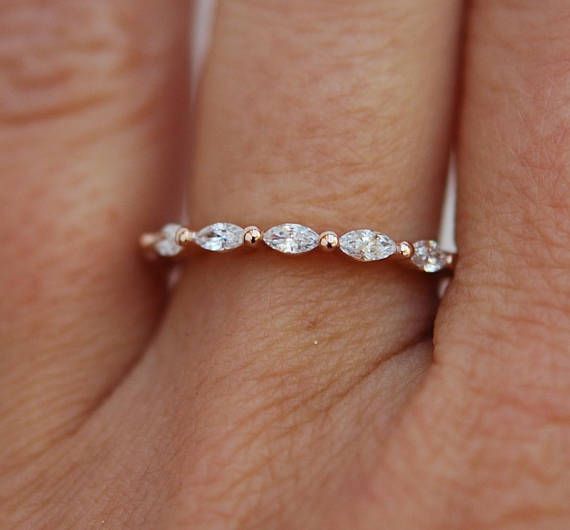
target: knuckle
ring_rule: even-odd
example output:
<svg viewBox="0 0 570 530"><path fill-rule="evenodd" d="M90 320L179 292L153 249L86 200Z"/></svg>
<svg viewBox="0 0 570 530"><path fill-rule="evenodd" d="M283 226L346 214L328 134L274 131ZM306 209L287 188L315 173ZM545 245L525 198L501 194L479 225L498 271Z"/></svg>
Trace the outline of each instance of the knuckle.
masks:
<svg viewBox="0 0 570 530"><path fill-rule="evenodd" d="M4 2L0 4L0 62L4 73L0 82L0 121L9 128L23 128L47 121L54 122L65 119L68 123L92 111L103 121L117 100L132 101L131 115L135 115L156 85L156 56L164 54L167 47L171 46L172 36L165 38L161 31L154 29L147 15L139 15L133 2L129 0L80 3L61 0L48 3L37 0L28 0L21 2ZM141 79L140 70L149 75L149 85L139 84L136 91L124 90Z"/></svg>
<svg viewBox="0 0 570 530"><path fill-rule="evenodd" d="M97 21L95 10L57 2L48 8L42 8L41 3L28 1L17 5L10 4L2 6L2 37L0 41L0 59L5 67L2 90L3 111L2 122L9 124L25 124L32 120L72 113L99 101L102 95L94 87L92 75L98 74L93 64L103 71L106 67L99 61L85 61L90 54L103 55L110 38L104 36L102 21ZM86 26L91 28L98 26L98 31L88 32L82 30ZM112 61L107 61L107 66L111 65ZM92 89L86 91L89 85Z"/></svg>

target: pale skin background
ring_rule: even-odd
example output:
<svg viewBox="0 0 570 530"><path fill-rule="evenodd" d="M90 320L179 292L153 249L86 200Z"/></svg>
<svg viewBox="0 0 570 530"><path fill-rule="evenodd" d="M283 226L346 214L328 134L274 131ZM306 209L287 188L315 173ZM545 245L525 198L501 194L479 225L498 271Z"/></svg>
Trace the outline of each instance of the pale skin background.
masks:
<svg viewBox="0 0 570 530"><path fill-rule="evenodd" d="M0 528L5 529L411 529L569 529L570 525L570 2L563 0L477 0L467 5L451 0L221 0L194 111L188 112L188 0L0 0ZM457 241L462 255L453 284L438 309L433 280L386 264L370 266L317 254L293 260L267 252L198 257L187 268L171 297L160 272L141 261L135 247L139 233L178 217L182 182L193 227L219 220L266 226L290 220L334 230L373 225L398 238L418 239L436 234L448 154L453 143L458 153Z"/></svg>

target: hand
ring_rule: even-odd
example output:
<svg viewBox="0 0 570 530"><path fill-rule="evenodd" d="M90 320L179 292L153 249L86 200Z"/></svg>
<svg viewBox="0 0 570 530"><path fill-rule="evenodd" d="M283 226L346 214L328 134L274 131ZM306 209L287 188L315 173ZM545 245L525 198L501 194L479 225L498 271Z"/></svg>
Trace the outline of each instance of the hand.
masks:
<svg viewBox="0 0 570 530"><path fill-rule="evenodd" d="M570 527L570 143L570 5L563 0L474 1L465 14L456 1L222 0L195 109L192 160L188 168L187 0L7 1L0 3L1 260L0 343L0 527L4 529L391 529L566 529ZM387 264L363 264L316 254L292 260L274 253L199 255L187 263L176 287L167 294L165 279L135 251L138 234L179 216L178 201L184 180L191 227L222 220L266 227L289 220L336 231L370 225L398 238L418 239L436 236L450 144L457 147L459 181L457 239L461 258L450 288L439 308L434 278Z"/></svg>

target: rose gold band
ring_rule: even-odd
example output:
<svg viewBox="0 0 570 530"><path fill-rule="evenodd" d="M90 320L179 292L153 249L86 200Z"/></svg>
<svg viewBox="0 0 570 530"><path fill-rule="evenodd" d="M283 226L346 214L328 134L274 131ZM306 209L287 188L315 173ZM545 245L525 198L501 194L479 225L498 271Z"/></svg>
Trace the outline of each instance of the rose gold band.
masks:
<svg viewBox="0 0 570 530"><path fill-rule="evenodd" d="M143 234L140 239L141 246L148 257L177 258L185 255L190 247L195 246L213 252L225 252L244 247L257 247L263 244L272 249L285 254L303 254L318 249L331 252L339 250L353 259L366 262L379 261L391 258L400 258L400 261L408 262L420 270L429 273L452 270L456 260L456 254L442 249L436 240L397 241L382 233L368 228L352 230L340 235L332 231L317 232L306 226L295 223L286 223L272 227L265 231L255 226L243 228L232 223L218 222L195 231L176 223L167 224L159 232Z"/></svg>

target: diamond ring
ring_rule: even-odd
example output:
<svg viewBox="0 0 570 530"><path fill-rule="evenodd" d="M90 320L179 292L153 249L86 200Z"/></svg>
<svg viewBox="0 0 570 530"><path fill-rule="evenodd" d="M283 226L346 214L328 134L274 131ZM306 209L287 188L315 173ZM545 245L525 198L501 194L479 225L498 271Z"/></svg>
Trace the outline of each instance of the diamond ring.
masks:
<svg viewBox="0 0 570 530"><path fill-rule="evenodd" d="M262 242L271 249L286 254L302 254L318 249L329 251L339 250L353 259L366 262L379 261L394 257L410 263L424 272L433 273L452 270L456 260L456 254L442 249L436 240L396 241L387 235L368 228L356 229L340 235L332 231L318 232L306 226L295 223L286 223L271 227L264 232L256 226L243 227L227 222L218 222L195 231L176 223L169 223L156 233L144 233L140 239L140 244L148 257L178 258L184 255L192 245L213 252L223 252L233 250L243 246L250 247L258 247Z"/></svg>

